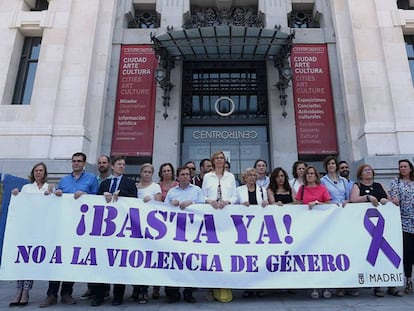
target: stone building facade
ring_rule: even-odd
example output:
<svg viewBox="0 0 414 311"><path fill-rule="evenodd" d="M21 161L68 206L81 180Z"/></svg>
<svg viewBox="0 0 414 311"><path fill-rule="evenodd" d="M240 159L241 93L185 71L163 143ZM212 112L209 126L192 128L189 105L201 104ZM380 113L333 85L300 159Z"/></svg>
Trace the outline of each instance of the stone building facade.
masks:
<svg viewBox="0 0 414 311"><path fill-rule="evenodd" d="M265 158L271 167L282 166L289 171L293 162L299 158L321 167L321 160L328 154L334 153L351 163L354 170L358 164L366 162L373 165L382 180L396 175L397 159L414 157L414 93L407 42L414 32L414 13L411 1L375 0L245 0L241 1L223 0L0 0L0 35L3 40L0 50L0 172L25 176L35 162L45 161L54 179L70 171L70 155L78 151L86 152L91 171L99 154L118 154L114 147L116 119L119 114L120 71L121 55L125 46L155 46L157 63L151 70L153 75L165 74L170 84L154 83L152 109L149 116L153 122L139 134L152 141L152 153L139 154L140 137L130 142L128 174L136 174L141 163L151 161L156 168L162 163L171 162L175 167L189 160L198 161L218 149L226 151L235 174L252 165L256 158ZM333 128L306 129L310 138L312 132L327 132L337 145L335 149L321 150L326 141L321 140L313 153L311 148L305 152L299 137L302 130L298 120L297 88L307 85L294 80L297 65L288 53L295 53L295 46L310 47L323 47L326 51L329 82ZM33 58L24 56L27 46L32 47ZM21 77L22 62L26 64L29 72ZM309 60L298 55L297 60Z"/></svg>

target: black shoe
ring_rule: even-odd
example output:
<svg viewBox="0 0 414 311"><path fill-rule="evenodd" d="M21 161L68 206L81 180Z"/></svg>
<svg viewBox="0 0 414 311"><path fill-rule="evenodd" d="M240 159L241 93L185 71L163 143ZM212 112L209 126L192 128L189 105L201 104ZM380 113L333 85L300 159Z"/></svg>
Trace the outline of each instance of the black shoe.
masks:
<svg viewBox="0 0 414 311"><path fill-rule="evenodd" d="M148 295L146 291L143 292L138 295L138 304L147 304L148 302Z"/></svg>
<svg viewBox="0 0 414 311"><path fill-rule="evenodd" d="M134 302L138 301L138 293L135 294L134 292L129 298L128 300L131 302Z"/></svg>
<svg viewBox="0 0 414 311"><path fill-rule="evenodd" d="M94 307L102 305L104 301L103 299L94 298L91 303L91 306L95 306Z"/></svg>
<svg viewBox="0 0 414 311"><path fill-rule="evenodd" d="M20 302L11 302L9 305L9 307L13 307L20 306Z"/></svg>
<svg viewBox="0 0 414 311"><path fill-rule="evenodd" d="M402 291L400 291L395 287L389 287L387 291L387 294L390 295L399 297L403 297L404 295Z"/></svg>
<svg viewBox="0 0 414 311"><path fill-rule="evenodd" d="M180 302L180 294L176 295L173 295L167 296L167 301L169 304L178 302L179 300Z"/></svg>
<svg viewBox="0 0 414 311"><path fill-rule="evenodd" d="M407 279L406 281L406 285L405 290L404 289L405 294L411 294L413 290L413 285L411 279Z"/></svg>
<svg viewBox="0 0 414 311"><path fill-rule="evenodd" d="M104 294L104 298L108 298L110 295L110 290L108 289L106 290L105 290Z"/></svg>
<svg viewBox="0 0 414 311"><path fill-rule="evenodd" d="M184 297L184 301L188 302L189 303L195 303L196 301L194 297L190 294L189 295L185 295Z"/></svg>
<svg viewBox="0 0 414 311"><path fill-rule="evenodd" d="M112 306L118 306L123 304L123 301L118 299L114 299L112 302Z"/></svg>

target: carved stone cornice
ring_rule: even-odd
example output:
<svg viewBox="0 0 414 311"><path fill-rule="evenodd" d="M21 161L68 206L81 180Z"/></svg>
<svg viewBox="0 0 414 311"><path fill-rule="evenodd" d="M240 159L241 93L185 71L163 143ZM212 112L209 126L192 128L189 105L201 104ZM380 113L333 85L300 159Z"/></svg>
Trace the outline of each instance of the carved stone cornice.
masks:
<svg viewBox="0 0 414 311"><path fill-rule="evenodd" d="M237 26L254 27L258 27L260 28L264 27L264 14L253 7L237 7L229 9L223 8L192 8L192 11L184 13L184 23L183 28L187 29L223 25Z"/></svg>

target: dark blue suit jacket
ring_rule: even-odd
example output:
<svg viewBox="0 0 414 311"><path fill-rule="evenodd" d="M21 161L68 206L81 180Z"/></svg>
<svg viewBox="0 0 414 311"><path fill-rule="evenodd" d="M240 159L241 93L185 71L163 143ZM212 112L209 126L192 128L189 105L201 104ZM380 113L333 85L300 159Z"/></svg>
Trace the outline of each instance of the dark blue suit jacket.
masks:
<svg viewBox="0 0 414 311"><path fill-rule="evenodd" d="M137 188L134 181L128 178L124 175L123 175L120 182L118 189L120 192L119 191L119 196L130 197L137 197ZM97 195L101 195L105 192L109 192L110 187L111 183L111 179L106 179L100 184Z"/></svg>

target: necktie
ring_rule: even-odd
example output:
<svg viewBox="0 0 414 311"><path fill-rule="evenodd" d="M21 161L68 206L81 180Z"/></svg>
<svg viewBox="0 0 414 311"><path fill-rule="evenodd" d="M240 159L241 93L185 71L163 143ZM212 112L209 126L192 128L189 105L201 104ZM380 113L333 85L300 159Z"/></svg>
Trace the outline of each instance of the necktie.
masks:
<svg viewBox="0 0 414 311"><path fill-rule="evenodd" d="M110 190L110 192L111 194L115 192L117 188L117 179L115 176L112 180L112 184Z"/></svg>

